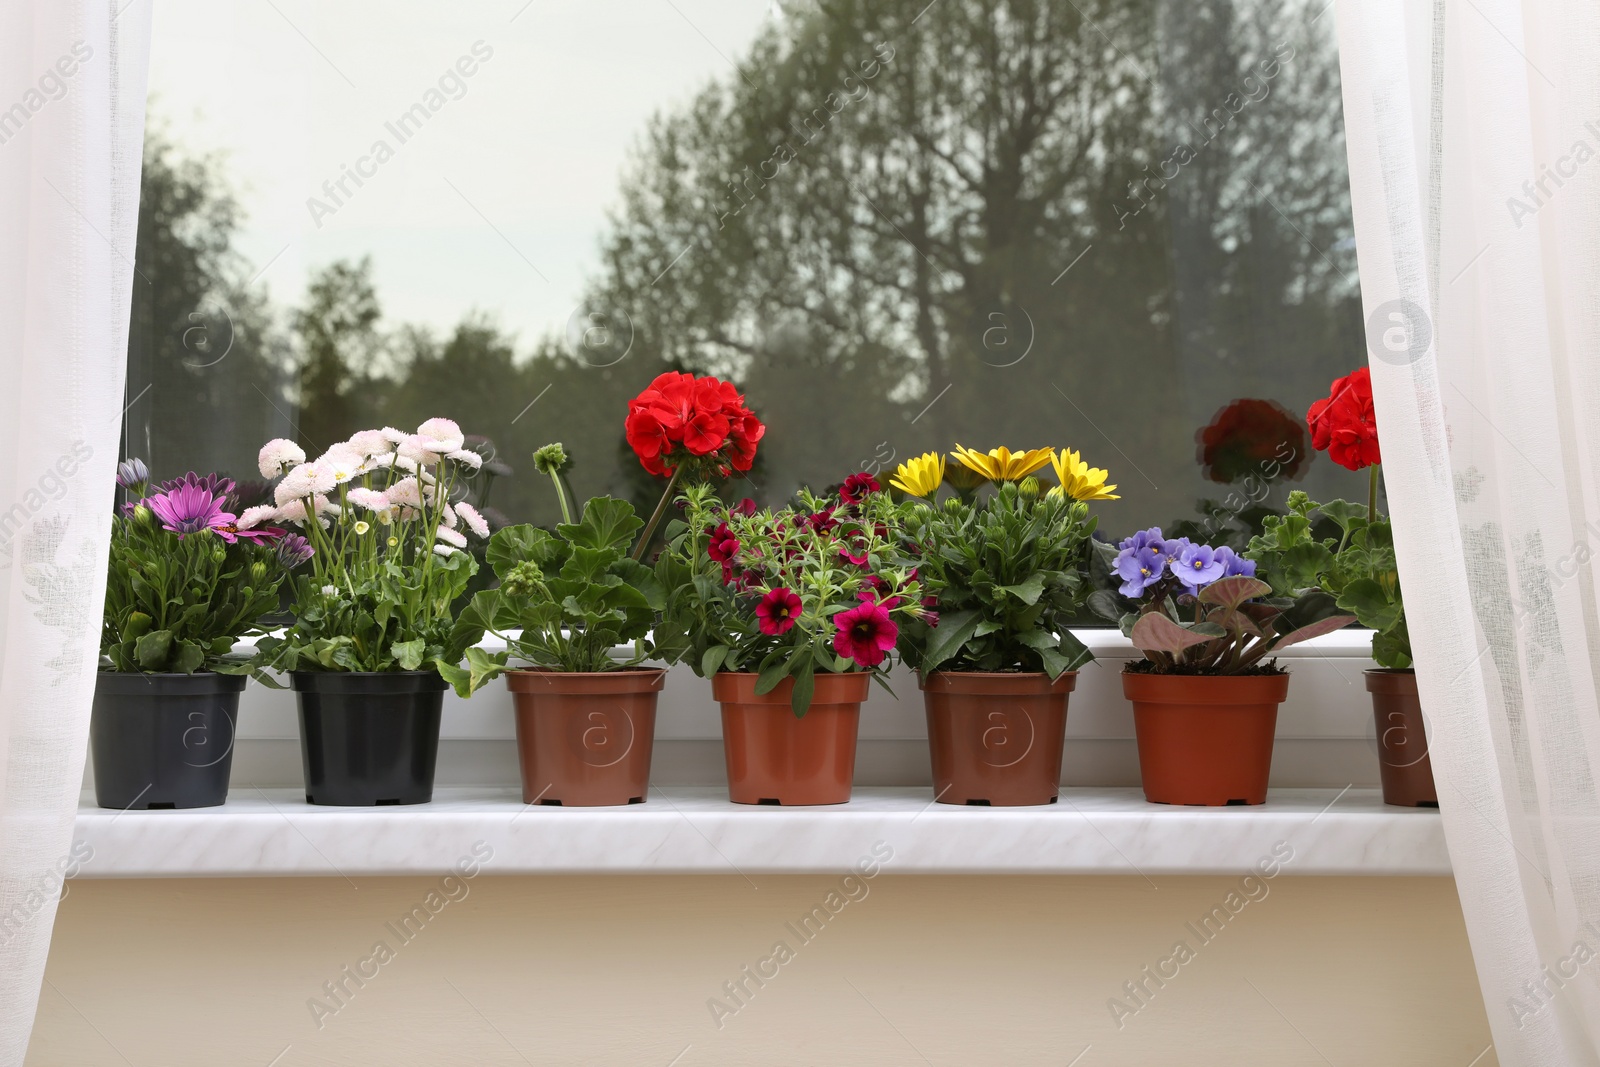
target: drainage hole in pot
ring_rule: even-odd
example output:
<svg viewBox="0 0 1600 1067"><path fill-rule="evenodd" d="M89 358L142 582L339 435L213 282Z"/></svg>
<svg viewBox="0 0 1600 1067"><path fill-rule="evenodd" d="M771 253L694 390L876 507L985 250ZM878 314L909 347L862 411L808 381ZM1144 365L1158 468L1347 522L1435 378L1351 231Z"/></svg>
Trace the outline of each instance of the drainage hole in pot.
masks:
<svg viewBox="0 0 1600 1067"><path fill-rule="evenodd" d="M401 804L401 798L385 798L378 799L374 802L376 806L396 806Z"/></svg>
<svg viewBox="0 0 1600 1067"><path fill-rule="evenodd" d="M541 799L539 802L541 806L563 806L563 802L558 799Z"/></svg>
<svg viewBox="0 0 1600 1067"><path fill-rule="evenodd" d="M175 802L152 802L148 805L147 810L174 810L177 806Z"/></svg>
<svg viewBox="0 0 1600 1067"><path fill-rule="evenodd" d="M991 806L991 801L984 799L969 799L964 802L968 806Z"/></svg>
<svg viewBox="0 0 1600 1067"><path fill-rule="evenodd" d="M641 796L630 797L627 802L629 804L639 804L645 802L645 797Z"/></svg>
<svg viewBox="0 0 1600 1067"><path fill-rule="evenodd" d="M1249 805L1249 800L1234 798L1226 801L1226 806L1245 806Z"/></svg>
<svg viewBox="0 0 1600 1067"><path fill-rule="evenodd" d="M776 798L759 798L757 802L758 805L771 805L778 806L782 803L780 799Z"/></svg>
<svg viewBox="0 0 1600 1067"><path fill-rule="evenodd" d="M1058 796L1051 796L1047 802L1050 804L1054 804L1058 802L1059 798Z"/></svg>
<svg viewBox="0 0 1600 1067"><path fill-rule="evenodd" d="M1422 808L1439 809L1439 802L1435 800L1433 801L1421 801L1415 806Z"/></svg>

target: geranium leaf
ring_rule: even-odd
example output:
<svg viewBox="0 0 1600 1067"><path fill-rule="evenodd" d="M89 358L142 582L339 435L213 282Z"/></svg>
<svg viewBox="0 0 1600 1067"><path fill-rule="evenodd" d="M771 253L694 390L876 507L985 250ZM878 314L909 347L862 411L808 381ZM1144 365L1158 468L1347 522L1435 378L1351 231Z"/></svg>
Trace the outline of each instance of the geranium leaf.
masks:
<svg viewBox="0 0 1600 1067"><path fill-rule="evenodd" d="M561 524L556 527L558 535L577 547L591 549L627 549L634 535L643 525L629 502L608 497L591 498L586 504L580 521L576 524Z"/></svg>

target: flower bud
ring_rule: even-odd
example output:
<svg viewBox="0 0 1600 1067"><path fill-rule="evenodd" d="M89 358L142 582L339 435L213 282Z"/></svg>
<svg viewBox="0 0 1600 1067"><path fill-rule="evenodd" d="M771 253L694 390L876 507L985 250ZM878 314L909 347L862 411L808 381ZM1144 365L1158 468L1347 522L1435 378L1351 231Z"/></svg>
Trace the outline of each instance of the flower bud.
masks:
<svg viewBox="0 0 1600 1067"><path fill-rule="evenodd" d="M1018 492L1025 501L1034 501L1039 497L1041 490L1041 485L1037 477L1030 475L1021 480L1018 486Z"/></svg>
<svg viewBox="0 0 1600 1067"><path fill-rule="evenodd" d="M148 526L152 521L153 516L151 510L143 504L139 504L133 510L133 517L135 521Z"/></svg>
<svg viewBox="0 0 1600 1067"><path fill-rule="evenodd" d="M250 568L250 575L252 584L258 587L265 581L267 574L267 567L262 561L255 561Z"/></svg>
<svg viewBox="0 0 1600 1067"><path fill-rule="evenodd" d="M541 474L552 475L557 473L567 464L567 455L562 444L557 442L543 446L533 453L535 467Z"/></svg>

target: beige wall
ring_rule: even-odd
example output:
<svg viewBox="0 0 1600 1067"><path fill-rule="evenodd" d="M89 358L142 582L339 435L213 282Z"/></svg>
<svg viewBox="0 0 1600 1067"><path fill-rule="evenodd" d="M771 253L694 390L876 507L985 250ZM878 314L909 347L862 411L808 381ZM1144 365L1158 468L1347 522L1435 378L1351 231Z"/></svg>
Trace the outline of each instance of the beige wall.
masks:
<svg viewBox="0 0 1600 1067"><path fill-rule="evenodd" d="M1238 879L1118 877L898 877L882 874L806 945L785 928L840 885L830 876L540 878L482 877L428 902L435 878L75 881L61 908L28 1067L222 1067L587 1065L657 1067L713 1065L986 1065L1064 1067L1090 1045L1077 1067L1468 1066L1490 1043L1452 881L1441 879L1279 877L1205 946L1186 928L1238 886ZM384 924L427 902L439 911L319 1032L306 1001L381 940L399 942ZM1198 951L1119 1032L1106 1002L1182 939ZM706 1002L782 939L798 949L718 1031Z"/></svg>

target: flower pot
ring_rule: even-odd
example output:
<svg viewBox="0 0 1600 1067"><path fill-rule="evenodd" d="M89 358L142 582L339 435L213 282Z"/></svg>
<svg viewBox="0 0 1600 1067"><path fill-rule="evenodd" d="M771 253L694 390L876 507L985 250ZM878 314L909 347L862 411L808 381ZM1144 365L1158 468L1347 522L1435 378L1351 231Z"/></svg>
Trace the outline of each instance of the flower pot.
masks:
<svg viewBox="0 0 1600 1067"><path fill-rule="evenodd" d="M538 670L513 671L504 675L516 707L516 732L525 803L576 806L602 806L644 803L648 790L657 700L667 673L659 668L592 673L569 673Z"/></svg>
<svg viewBox="0 0 1600 1067"><path fill-rule="evenodd" d="M870 675L817 673L812 704L804 716L797 719L790 707L793 679L789 678L767 694L755 695L756 674L723 672L712 677L713 693L721 706L724 745L731 801L748 804L816 805L848 803L854 771L860 704L868 694Z"/></svg>
<svg viewBox="0 0 1600 1067"><path fill-rule="evenodd" d="M1437 793L1431 770L1428 743L1414 671L1377 669L1365 671L1366 688L1372 696L1383 794L1386 804L1409 807L1438 807Z"/></svg>
<svg viewBox="0 0 1600 1067"><path fill-rule="evenodd" d="M1141 775L1146 799L1154 803L1209 806L1264 803L1267 793L1278 707L1288 694L1288 674L1227 676L1163 675L1125 672L1122 677L1125 696L1133 703Z"/></svg>
<svg viewBox="0 0 1600 1067"><path fill-rule="evenodd" d="M1076 681L1076 672L1066 672L1053 682L1043 673L934 672L922 683L928 730L935 800L945 804L1011 806L1052 804L1058 800L1068 700Z"/></svg>
<svg viewBox="0 0 1600 1067"><path fill-rule="evenodd" d="M167 809L218 806L225 802L230 776L239 698L246 682L245 677L210 673L145 675L136 673L100 672L97 677L92 709L90 738L97 805L114 809Z"/></svg>
<svg viewBox="0 0 1600 1067"><path fill-rule="evenodd" d="M436 672L291 672L292 686L298 695L302 758L307 803L340 806L406 805L431 801L438 749L442 702L446 685Z"/></svg>

